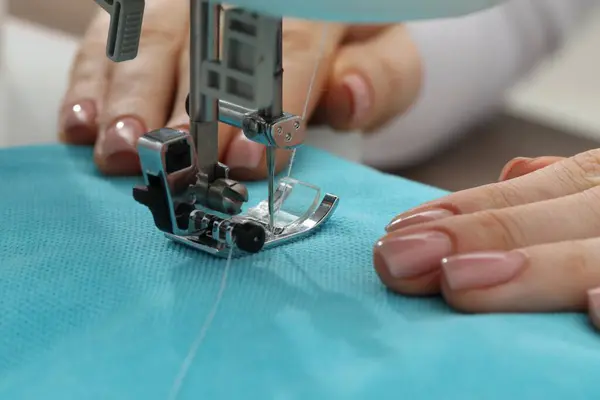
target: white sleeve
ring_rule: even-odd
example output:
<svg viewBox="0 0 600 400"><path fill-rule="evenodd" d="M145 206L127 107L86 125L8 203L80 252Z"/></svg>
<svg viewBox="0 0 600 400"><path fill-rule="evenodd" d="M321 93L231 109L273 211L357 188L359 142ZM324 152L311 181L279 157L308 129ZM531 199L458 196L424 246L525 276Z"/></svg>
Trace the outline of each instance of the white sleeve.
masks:
<svg viewBox="0 0 600 400"><path fill-rule="evenodd" d="M519 81L541 61L559 47L573 27L582 22L584 16L597 4L599 0L510 0L500 6L481 12L458 18L417 22L407 24L423 59L424 71L423 87L419 99L407 113L399 116L378 132L362 137L363 162L377 168L389 168L405 166L419 161L433 153L470 127L478 123L501 106L505 91Z"/></svg>

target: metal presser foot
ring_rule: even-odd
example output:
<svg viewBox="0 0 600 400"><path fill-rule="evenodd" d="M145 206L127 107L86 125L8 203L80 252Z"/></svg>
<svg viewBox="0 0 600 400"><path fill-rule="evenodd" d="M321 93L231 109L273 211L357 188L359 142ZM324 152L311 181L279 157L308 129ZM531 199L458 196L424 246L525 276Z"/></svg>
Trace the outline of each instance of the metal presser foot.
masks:
<svg viewBox="0 0 600 400"><path fill-rule="evenodd" d="M223 167L224 174L207 187L198 179L192 140L188 133L169 129L160 129L144 136L139 143L139 152L143 166L145 186L134 188L134 198L151 210L156 226L174 241L217 256L227 257L232 246L236 256L272 248L311 234L331 217L338 203L338 197L328 194L321 197L317 188L291 179L282 179L274 194L275 226L271 228L268 209L268 201L263 201L243 214L239 214L242 206L248 199L247 189L240 183L227 179L227 169ZM305 206L304 213L296 212L297 208L286 211L285 204L294 195L294 189L304 189L316 192Z"/></svg>
<svg viewBox="0 0 600 400"><path fill-rule="evenodd" d="M138 141L138 150L145 184L133 189L134 199L148 208L152 213L156 227L174 241L211 254L224 257L256 253L310 235L330 218L338 205L339 197L329 194L322 196L318 187L285 177L275 186L275 149L295 149L304 142L305 128L300 117L284 112L282 108L282 20L239 9L225 10L211 0L190 0L190 53L191 87L186 106L190 119L190 133L165 128L147 133ZM228 167L218 162L218 126L220 122L241 129L247 138L267 146L268 199L242 213L249 200L247 188L242 184L230 179ZM137 57L145 0L94 0L111 14L111 28L108 39L107 56L116 63ZM293 202L303 190L311 193L297 205Z"/></svg>

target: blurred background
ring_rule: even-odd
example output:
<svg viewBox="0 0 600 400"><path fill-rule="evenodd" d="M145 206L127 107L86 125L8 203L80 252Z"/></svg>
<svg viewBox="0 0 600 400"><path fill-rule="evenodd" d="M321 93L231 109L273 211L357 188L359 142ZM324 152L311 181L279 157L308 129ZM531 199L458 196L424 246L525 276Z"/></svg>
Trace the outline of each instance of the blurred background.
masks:
<svg viewBox="0 0 600 400"><path fill-rule="evenodd" d="M566 47L552 59L540 66L534 74L511 90L507 95L505 111L492 120L470 132L466 132L462 141L427 163L404 170L391 172L419 181L449 190L456 190L495 181L503 165L513 157L522 156L556 155L569 156L591 148L600 147L600 79L597 74L600 69L600 11L575 33ZM98 7L92 0L7 0L8 16L2 17L3 37L3 65L4 95L11 99L6 107L0 107L6 115L7 126L0 133L0 147L55 142L57 111L66 81L66 77L78 40ZM346 158L357 159L358 155L355 137L343 148L333 147L325 140L320 145Z"/></svg>

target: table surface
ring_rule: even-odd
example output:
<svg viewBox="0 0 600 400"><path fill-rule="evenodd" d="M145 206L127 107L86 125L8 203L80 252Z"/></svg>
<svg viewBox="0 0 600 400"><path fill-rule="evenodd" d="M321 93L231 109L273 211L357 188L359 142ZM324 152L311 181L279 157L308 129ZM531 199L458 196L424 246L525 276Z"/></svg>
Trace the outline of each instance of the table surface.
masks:
<svg viewBox="0 0 600 400"><path fill-rule="evenodd" d="M12 19L6 26L6 74L2 74L6 81L8 96L10 100L6 110L7 119L3 122L8 125L0 134L0 147L56 142L57 110L66 84L69 67L76 48L77 42L73 37L18 20ZM448 190L457 190L494 181L503 165L513 157L547 155L570 156L590 148L598 147L598 142L562 130L549 128L540 124L508 116L501 115L496 118L466 134L461 141L446 149L427 162L412 168L390 172ZM318 130L311 135L309 144L322 148L353 161L360 161L360 143L358 135L339 136L328 130ZM39 65L44 65L44 73L40 73Z"/></svg>

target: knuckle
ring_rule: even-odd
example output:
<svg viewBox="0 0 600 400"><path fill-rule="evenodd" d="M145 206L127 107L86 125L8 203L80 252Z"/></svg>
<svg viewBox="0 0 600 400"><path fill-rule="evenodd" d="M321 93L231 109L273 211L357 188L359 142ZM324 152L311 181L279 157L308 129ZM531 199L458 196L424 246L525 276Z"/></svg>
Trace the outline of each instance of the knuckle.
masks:
<svg viewBox="0 0 600 400"><path fill-rule="evenodd" d="M314 50L315 46L314 36L302 28L294 26L295 27L288 27L287 29L283 29L282 36L284 51L288 51L290 52L304 54L312 52Z"/></svg>
<svg viewBox="0 0 600 400"><path fill-rule="evenodd" d="M178 30L160 23L152 24L154 23L148 23L143 26L141 36L140 47L149 48L160 48L161 52L174 53L179 49L183 42L183 38Z"/></svg>
<svg viewBox="0 0 600 400"><path fill-rule="evenodd" d="M593 149L579 154L572 158L575 165L580 168L581 171L587 174L600 174L600 149Z"/></svg>
<svg viewBox="0 0 600 400"><path fill-rule="evenodd" d="M110 70L105 58L104 46L101 47L92 42L86 42L77 51L71 64L69 71L69 79L68 94L74 96L97 96L106 83L107 77L107 72Z"/></svg>
<svg viewBox="0 0 600 400"><path fill-rule="evenodd" d="M106 37L109 26L109 18L107 13L102 10L99 14L95 17L85 34L74 56L70 71L72 79L98 79L98 69L102 68L105 62L106 54Z"/></svg>
<svg viewBox="0 0 600 400"><path fill-rule="evenodd" d="M320 24L305 22L294 22L284 23L282 33L282 45L284 54L284 58L295 57L313 57L316 63L317 58L322 51L317 51L323 40L323 26ZM329 38L324 43L325 47L323 54L326 58L331 53L332 47L336 44Z"/></svg>
<svg viewBox="0 0 600 400"><path fill-rule="evenodd" d="M600 149L594 149L579 154L571 158L569 163L565 163L564 171L567 176L566 178L570 181L575 183L579 187L592 187L598 185L598 176L600 176Z"/></svg>
<svg viewBox="0 0 600 400"><path fill-rule="evenodd" d="M520 244L525 242L524 238L525 236L518 222L508 213L501 210L488 210L481 211L473 215L477 220L477 225L481 231L477 233L483 238L486 246L492 246L499 250L508 250L520 246Z"/></svg>
<svg viewBox="0 0 600 400"><path fill-rule="evenodd" d="M510 181L507 181L483 186L479 189L482 191L482 196L490 201L493 208L499 209L523 203L523 190L516 187L514 183Z"/></svg>
<svg viewBox="0 0 600 400"><path fill-rule="evenodd" d="M86 67L91 64L96 65L97 62L104 60L105 54L105 44L94 40L84 40L79 48L76 53L73 62L73 70L81 70L81 67Z"/></svg>

